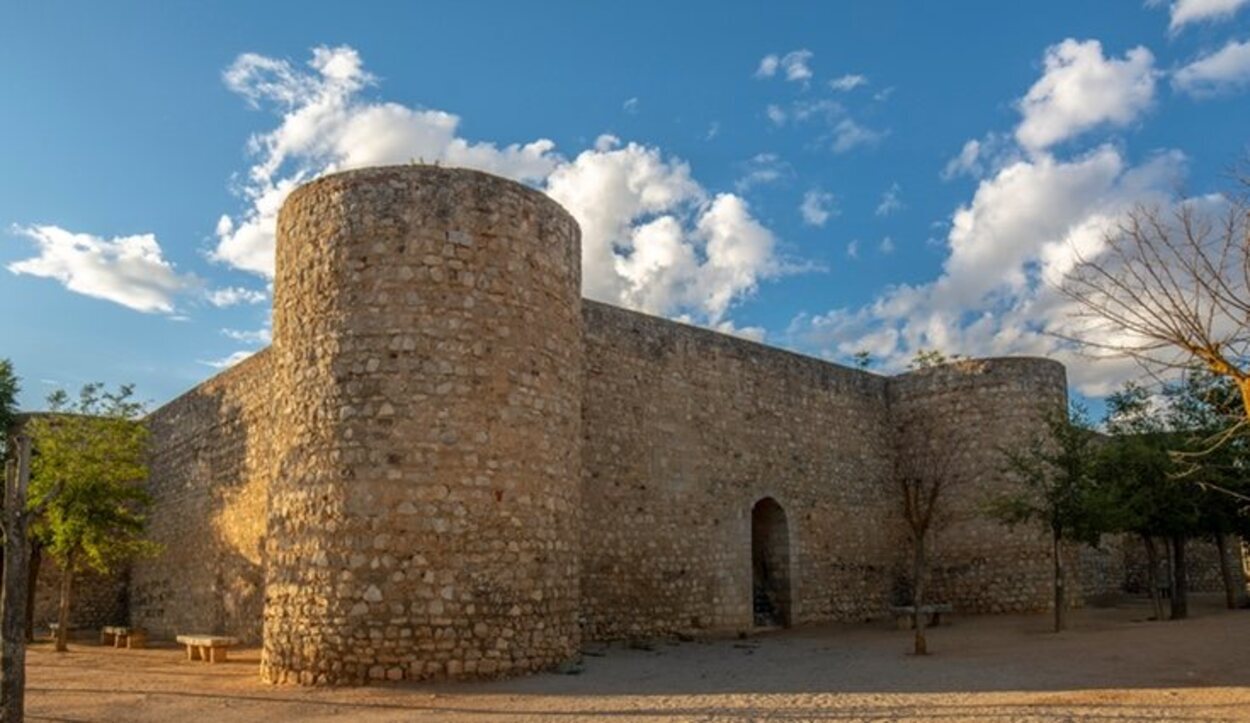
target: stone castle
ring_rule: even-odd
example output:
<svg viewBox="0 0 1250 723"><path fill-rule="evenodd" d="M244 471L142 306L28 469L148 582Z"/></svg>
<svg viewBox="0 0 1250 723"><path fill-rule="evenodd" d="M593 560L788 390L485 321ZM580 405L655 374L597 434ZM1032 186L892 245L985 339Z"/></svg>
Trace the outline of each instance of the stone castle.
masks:
<svg viewBox="0 0 1250 723"><path fill-rule="evenodd" d="M550 668L576 657L584 640L734 633L754 626L876 619L897 603L909 553L893 473L900 450L899 421L920 416L969 431L957 462L970 479L948 503L952 518L932 543L931 597L970 613L1044 610L1050 599L1050 548L1036 530L1004 528L981 514L984 494L1002 486L1000 448L1040 431L1037 404L1066 398L1065 370L1058 362L1021 358L974 360L889 378L581 299L579 226L560 206L536 190L479 172L408 165L352 171L320 178L294 191L279 215L272 346L152 413L151 534L165 551L130 570L128 615L155 635L216 631L263 643L262 676L269 681L314 684L406 679L489 677ZM1074 554L1085 595L1122 587L1123 561L1106 551Z"/></svg>

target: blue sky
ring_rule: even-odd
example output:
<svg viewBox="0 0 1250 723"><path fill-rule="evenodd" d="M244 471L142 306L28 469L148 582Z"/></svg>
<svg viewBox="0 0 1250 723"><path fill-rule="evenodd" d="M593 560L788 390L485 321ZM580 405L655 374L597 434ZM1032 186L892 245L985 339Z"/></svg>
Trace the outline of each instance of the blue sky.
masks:
<svg viewBox="0 0 1250 723"><path fill-rule="evenodd" d="M1083 359L1047 333L1062 329L1068 312L1045 283L1071 260L1070 248L1095 249L1107 224L1135 203L1218 192L1228 165L1246 150L1250 79L1250 0L1124 2L778 3L376 3L9 3L0 10L0 234L0 354L12 358L24 380L24 405L37 409L49 390L96 380L137 383L143 398L162 403L266 342L272 211L292 184L334 169L419 158L492 170L544 189L571 209L584 226L586 295L837 360L869 348L885 371L900 369L919 347L972 355L1030 353L1067 361L1075 390L1095 397L1134 373L1130 364Z"/></svg>

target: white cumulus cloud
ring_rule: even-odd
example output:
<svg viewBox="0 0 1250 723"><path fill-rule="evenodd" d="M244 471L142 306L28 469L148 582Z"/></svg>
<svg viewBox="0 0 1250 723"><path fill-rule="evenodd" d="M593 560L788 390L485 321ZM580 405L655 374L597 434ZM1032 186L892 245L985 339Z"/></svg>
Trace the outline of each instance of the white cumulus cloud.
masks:
<svg viewBox="0 0 1250 723"><path fill-rule="evenodd" d="M222 308L245 304L260 304L268 299L268 294L263 291L241 287L225 287L216 289L211 289L206 292L206 297L211 305Z"/></svg>
<svg viewBox="0 0 1250 723"><path fill-rule="evenodd" d="M957 210L946 240L947 257L939 277L922 285L892 287L864 307L796 317L789 330L794 343L833 358L845 358L865 347L884 361L886 369L903 369L912 354L921 347L975 356L1018 354L1050 356L1068 364L1072 382L1086 394L1104 394L1134 372L1132 364L1119 361L1092 363L1051 335L1069 324L1070 303L1054 291L1054 283L1074 264L1078 254L1095 256L1101 249L1105 232L1136 202L1163 202L1184 170L1185 158L1178 152L1163 153L1133 167L1115 147L1107 145L1068 161L1047 154L1014 162L981 181L971 201Z"/></svg>
<svg viewBox="0 0 1250 723"><path fill-rule="evenodd" d="M267 325L259 329L255 330L221 329L223 335L233 340L249 344L269 344L272 340L272 328Z"/></svg>
<svg viewBox="0 0 1250 723"><path fill-rule="evenodd" d="M810 50L800 49L782 55L774 54L768 54L762 58L755 73L756 77L767 78L774 77L780 72L788 82L807 82L813 77L809 64L814 55Z"/></svg>
<svg viewBox="0 0 1250 723"><path fill-rule="evenodd" d="M1248 4L1250 0L1174 0L1170 6L1170 20L1169 29L1174 32L1179 30L1186 25L1198 22L1211 22L1229 19L1239 10Z"/></svg>
<svg viewBox="0 0 1250 723"><path fill-rule="evenodd" d="M744 173L735 183L735 188L741 193L746 191L755 186L771 184L793 174L793 170L789 164L774 153L759 153L741 165Z"/></svg>
<svg viewBox="0 0 1250 723"><path fill-rule="evenodd" d="M248 144L257 157L241 190L250 207L237 217L223 216L218 225L218 242L213 257L238 268L271 277L273 273L274 228L281 203L297 185L319 175L352 168L419 161L475 168L522 181L542 180L560 160L552 152L555 144L545 139L499 147L491 143L467 141L457 135L460 117L439 110L418 110L397 104L362 100L359 92L376 82L354 49L344 47L315 49L307 71L286 61L244 53L223 73L227 87L255 105L280 111L282 120L276 129L254 136Z"/></svg>
<svg viewBox="0 0 1250 723"><path fill-rule="evenodd" d="M959 153L947 162L940 175L943 180L949 180L961 175L967 175L975 177L980 176L983 170L981 159L981 141L973 139L966 142Z"/></svg>
<svg viewBox="0 0 1250 723"><path fill-rule="evenodd" d="M583 292L592 298L670 317L688 316L701 324L722 324L731 305L754 292L759 282L788 270L777 256L775 236L752 216L745 201L736 195L711 193L694 179L687 164L655 148L604 136L570 161L557 153L552 142L545 139L504 146L459 137L460 117L444 112L364 99L361 92L377 83L353 48L316 48L307 68L253 54L241 55L225 73L226 85L252 104L278 112L278 127L253 137L249 145L256 157L241 190L248 205L242 213L220 219L215 259L272 278L275 221L280 205L293 188L319 175L355 167L422 161L479 169L535 185L564 205L580 223L583 234ZM800 51L778 58L773 72L801 75L809 55Z"/></svg>
<svg viewBox="0 0 1250 723"><path fill-rule="evenodd" d="M744 199L732 193L713 196L692 178L688 164L664 157L659 150L633 143L621 146L609 141L557 168L548 179L547 192L579 220L582 229L583 289L586 296L655 314L675 317L693 312L708 323L719 323L734 301L753 292L761 279L771 278L786 270L776 254L776 236L752 217Z"/></svg>
<svg viewBox="0 0 1250 723"><path fill-rule="evenodd" d="M138 311L172 314L175 310L174 297L198 283L193 276L180 274L164 257L154 234L144 234L107 239L92 234L72 232L54 225L15 226L15 232L34 241L39 251L37 256L8 264L7 268L14 273L54 279L71 291L114 302Z"/></svg>
<svg viewBox="0 0 1250 723"><path fill-rule="evenodd" d="M1200 58L1174 72L1172 79L1174 87L1195 96L1202 97L1242 88L1250 84L1250 42L1242 42L1230 41L1221 49Z"/></svg>
<svg viewBox="0 0 1250 723"><path fill-rule="evenodd" d="M257 350L240 350L218 359L200 360L199 363L219 370L223 370L236 365L254 355Z"/></svg>
<svg viewBox="0 0 1250 723"><path fill-rule="evenodd" d="M892 215L904 209L905 205L902 200L901 195L902 189L899 183L893 182L889 188L883 193L880 201L875 209L875 215L883 217Z"/></svg>
<svg viewBox="0 0 1250 723"><path fill-rule="evenodd" d="M1018 107L1023 117L1015 133L1017 141L1028 150L1041 151L1101 125L1126 126L1138 118L1153 102L1157 73L1152 52L1141 46L1129 50L1121 60L1104 56L1101 43L1096 40L1079 41L1069 38L1047 49L1044 56L1044 73L1019 102Z"/></svg>
<svg viewBox="0 0 1250 723"><path fill-rule="evenodd" d="M805 224L818 227L823 227L829 219L839 213L835 205L836 200L833 194L819 189L810 189L804 194L799 210Z"/></svg>
<svg viewBox="0 0 1250 723"><path fill-rule="evenodd" d="M829 81L830 87L835 90L845 92L850 91L858 87L867 85L869 81L867 77L861 74L846 74Z"/></svg>
<svg viewBox="0 0 1250 723"><path fill-rule="evenodd" d="M843 118L834 125L830 134L830 148L836 153L844 153L859 147L875 145L885 137L886 133L862 125L850 118Z"/></svg>

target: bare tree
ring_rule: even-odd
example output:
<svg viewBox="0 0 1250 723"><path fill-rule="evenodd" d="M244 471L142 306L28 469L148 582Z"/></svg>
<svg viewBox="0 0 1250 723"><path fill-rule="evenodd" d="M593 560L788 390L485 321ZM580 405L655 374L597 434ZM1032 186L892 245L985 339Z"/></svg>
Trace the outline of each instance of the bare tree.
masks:
<svg viewBox="0 0 1250 723"><path fill-rule="evenodd" d="M949 522L948 497L966 479L957 459L967 446L957 425L941 425L932 415L920 413L901 414L895 432L896 449L894 473L902 515L912 549L910 580L912 596L914 639L913 652L917 655L927 655L926 618L922 611L926 600L928 568L928 544L933 534Z"/></svg>
<svg viewBox="0 0 1250 723"><path fill-rule="evenodd" d="M1141 204L1131 209L1106 236L1102 249L1096 254L1078 254L1075 266L1059 283L1061 293L1075 303L1074 327L1060 335L1099 353L1134 358L1153 371L1188 368L1199 364L1215 374L1232 379L1240 393L1243 413L1239 427L1250 421L1250 213L1250 175L1240 173L1235 188L1225 195L1183 199L1170 204Z"/></svg>

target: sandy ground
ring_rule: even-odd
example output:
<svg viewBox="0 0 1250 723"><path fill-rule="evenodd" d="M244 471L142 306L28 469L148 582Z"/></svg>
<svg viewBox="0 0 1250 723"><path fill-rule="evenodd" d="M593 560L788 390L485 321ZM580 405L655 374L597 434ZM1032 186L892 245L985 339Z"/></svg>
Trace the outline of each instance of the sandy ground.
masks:
<svg viewBox="0 0 1250 723"><path fill-rule="evenodd" d="M378 685L351 689L309 689L265 686L257 677L259 650L247 649L218 666L184 661L182 652L169 646L133 652L97 647L86 641L59 655L44 643L29 652L28 719L46 721L566 721L605 718L615 721L689 720L698 721L1009 720L1013 721L1250 720L1250 610L1223 611L1211 600L1198 600L1191 621L1148 623L1142 603L1077 612L1072 631L1057 635L1047 632L1048 618L1041 616L961 617L929 634L932 655L920 659L906 654L911 634L880 625L831 625L765 634L748 639L692 642L658 641L645 650L617 645L590 647L580 674L550 674L486 683Z"/></svg>

